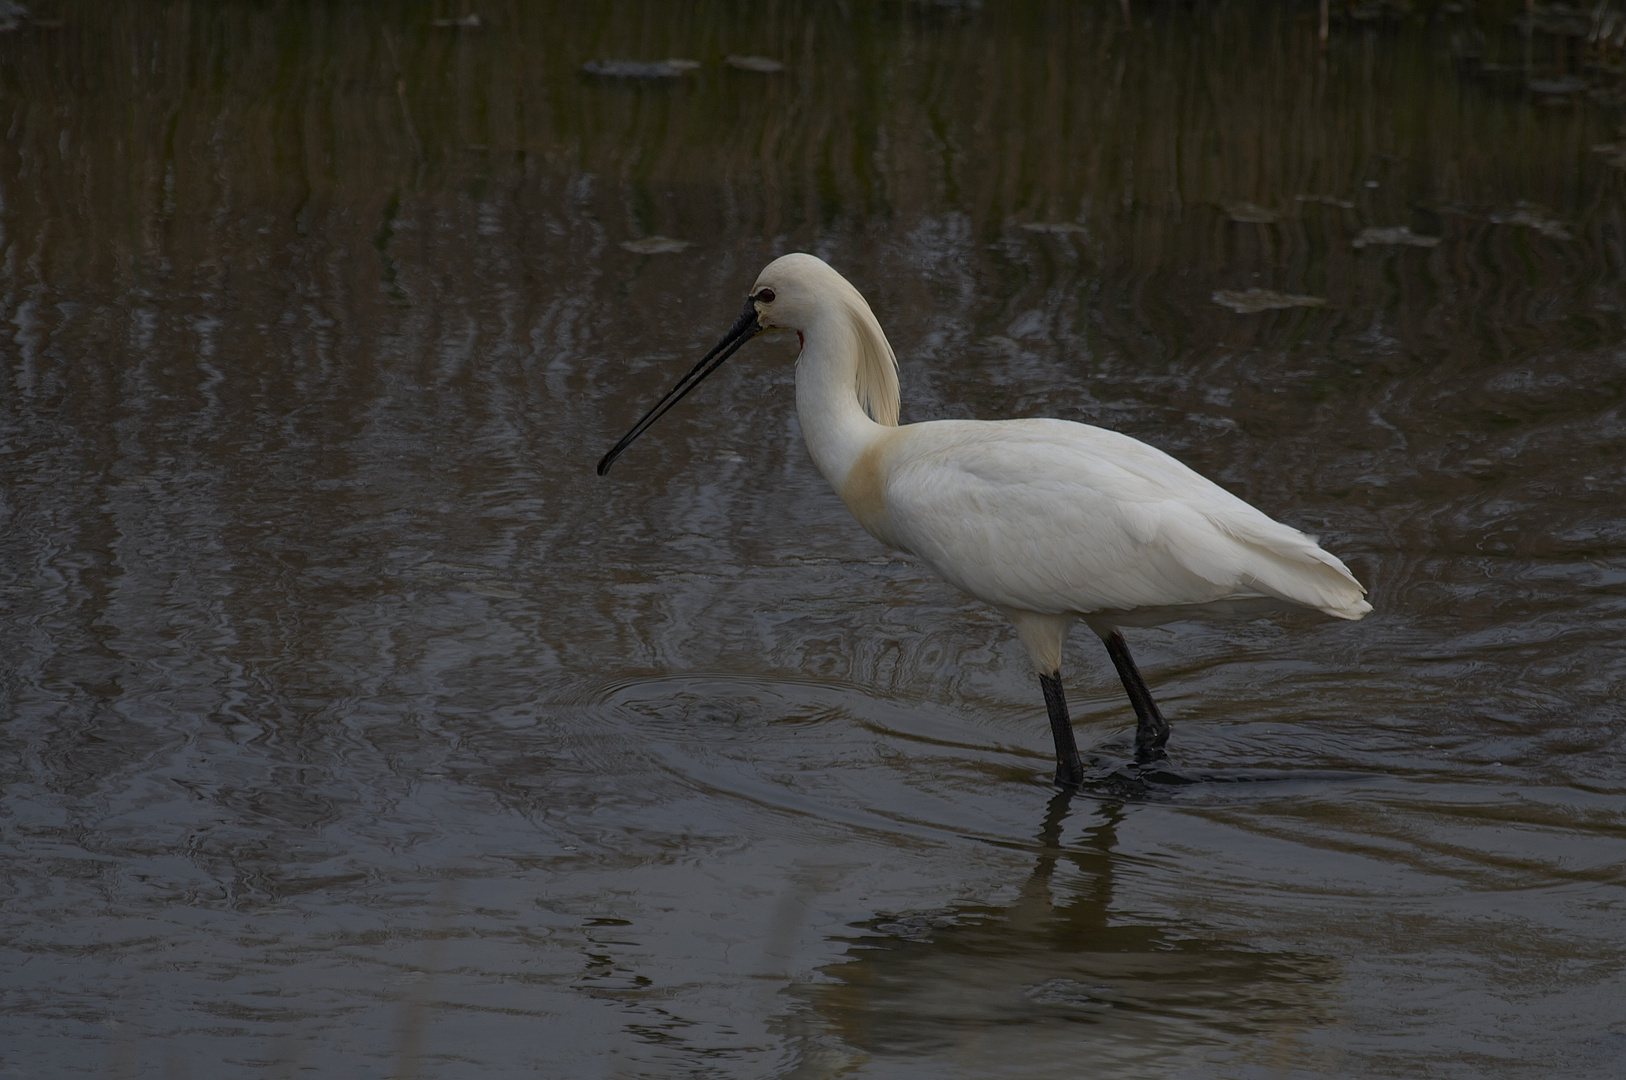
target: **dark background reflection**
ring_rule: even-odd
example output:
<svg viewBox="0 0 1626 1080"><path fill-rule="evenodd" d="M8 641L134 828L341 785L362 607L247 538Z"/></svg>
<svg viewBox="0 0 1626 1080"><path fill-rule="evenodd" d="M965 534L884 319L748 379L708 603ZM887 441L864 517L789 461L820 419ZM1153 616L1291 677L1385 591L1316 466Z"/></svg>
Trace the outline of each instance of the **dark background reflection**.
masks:
<svg viewBox="0 0 1626 1080"><path fill-rule="evenodd" d="M1626 116L1621 5L1335 4L1324 51L1315 3L1138 3L1086 2L38 3L0 38L0 966L0 1076L771 1076L1617 1076L1625 1059L1626 746L1626 417ZM1211 779L1166 790L1053 795L1047 731L1023 653L1003 622L863 536L805 458L789 393L794 341L757 341L600 481L596 457L728 323L761 263L790 249L821 254L866 292L901 355L905 419L1055 415L1110 425L1170 451L1272 514L1321 536L1369 585L1377 611L1357 626L1285 619L1141 632L1133 646L1176 726L1175 762ZM1081 742L1117 755L1132 719L1098 650L1075 645L1071 683ZM585 75L587 61L696 61L660 78Z"/></svg>

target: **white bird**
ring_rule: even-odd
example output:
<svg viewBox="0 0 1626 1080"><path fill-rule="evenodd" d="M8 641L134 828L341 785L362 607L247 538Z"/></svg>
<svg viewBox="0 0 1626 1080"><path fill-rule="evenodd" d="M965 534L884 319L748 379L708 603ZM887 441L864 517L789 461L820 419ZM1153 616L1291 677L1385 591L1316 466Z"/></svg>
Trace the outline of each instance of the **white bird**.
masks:
<svg viewBox="0 0 1626 1080"><path fill-rule="evenodd" d="M863 528L885 545L912 554L953 585L1000 610L1012 623L1038 671L1055 743L1058 785L1077 786L1084 778L1059 676L1063 641L1072 623L1081 618L1103 639L1137 715L1136 758L1142 764L1162 757L1169 729L1135 665L1119 629L1260 600L1308 608L1355 621L1371 610L1364 589L1342 562L1309 537L1273 519L1156 448L1117 432L1061 419L945 420L900 425L896 356L866 300L849 282L816 256L797 253L777 258L761 272L738 319L725 335L598 463L599 476L640 435L748 340L767 329L797 330L803 343L796 365L796 407L812 461Z"/></svg>

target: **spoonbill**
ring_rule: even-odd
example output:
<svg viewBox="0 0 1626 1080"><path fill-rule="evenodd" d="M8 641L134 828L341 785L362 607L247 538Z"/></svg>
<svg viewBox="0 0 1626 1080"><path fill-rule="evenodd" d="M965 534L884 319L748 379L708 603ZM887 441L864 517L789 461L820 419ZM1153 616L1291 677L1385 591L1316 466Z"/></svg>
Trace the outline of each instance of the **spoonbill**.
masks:
<svg viewBox="0 0 1626 1080"><path fill-rule="evenodd" d="M1160 760L1170 730L1131 656L1120 629L1261 601L1313 609L1340 619L1357 620L1371 610L1363 587L1340 560L1299 531L1278 522L1160 450L1118 432L1061 419L941 420L899 426L900 395L895 354L865 298L845 278L813 254L795 253L776 258L758 276L737 319L720 341L603 456L596 469L601 477L632 443L750 339L768 329L796 330L802 342L795 375L797 415L813 462L861 526L883 544L915 556L947 581L1008 617L1037 669L1055 746L1057 785L1078 787L1084 775L1061 683L1061 649L1071 625L1080 618L1102 638L1137 717L1136 762Z"/></svg>

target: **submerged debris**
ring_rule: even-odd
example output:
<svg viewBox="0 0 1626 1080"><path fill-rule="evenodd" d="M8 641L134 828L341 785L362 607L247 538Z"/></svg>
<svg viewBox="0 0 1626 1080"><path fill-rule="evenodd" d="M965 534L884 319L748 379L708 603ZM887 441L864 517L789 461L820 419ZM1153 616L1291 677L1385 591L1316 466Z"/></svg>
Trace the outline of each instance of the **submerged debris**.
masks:
<svg viewBox="0 0 1626 1080"><path fill-rule="evenodd" d="M19 29L25 21L30 18L30 13L27 7L12 0L0 0L0 33L12 31Z"/></svg>
<svg viewBox="0 0 1626 1080"><path fill-rule="evenodd" d="M1521 201L1511 209L1493 210L1478 209L1459 203L1444 204L1436 208L1436 213L1499 225L1511 225L1531 228L1540 234L1556 240L1569 240L1573 239L1564 223L1547 216L1545 208L1535 204Z"/></svg>
<svg viewBox="0 0 1626 1080"><path fill-rule="evenodd" d="M1425 248L1431 248L1439 244L1441 238L1416 234L1407 225L1384 227L1366 227L1353 241L1353 246L1358 249L1370 246L1413 246Z"/></svg>
<svg viewBox="0 0 1626 1080"><path fill-rule="evenodd" d="M728 66L741 70L768 74L781 72L785 70L785 64L768 57L749 55L729 55L723 62Z"/></svg>
<svg viewBox="0 0 1626 1080"><path fill-rule="evenodd" d="M1211 299L1215 303L1228 308L1238 314L1250 314L1270 310L1279 310L1300 307L1323 307L1327 305L1326 298L1304 295L1288 294L1260 288L1252 288L1245 291L1221 290L1213 293Z"/></svg>
<svg viewBox="0 0 1626 1080"><path fill-rule="evenodd" d="M604 78L629 79L668 79L681 77L702 66L698 61L676 58L651 62L623 60L594 60L583 64L579 71L586 75Z"/></svg>
<svg viewBox="0 0 1626 1080"><path fill-rule="evenodd" d="M1542 217L1535 208L1520 207L1510 211L1504 212L1494 211L1487 215L1487 220L1494 224L1514 225L1528 227L1540 234L1556 240L1569 240L1573 238L1562 222Z"/></svg>
<svg viewBox="0 0 1626 1080"><path fill-rule="evenodd" d="M653 235L641 239L621 242L619 246L625 250L639 255L654 255L680 252L693 245L689 242L661 235Z"/></svg>
<svg viewBox="0 0 1626 1080"><path fill-rule="evenodd" d="M1527 2L1525 13L1510 19L1509 23L1527 37L1533 32L1563 37L1586 38L1593 30L1593 19L1589 13L1581 8L1562 3L1540 4Z"/></svg>
<svg viewBox="0 0 1626 1080"><path fill-rule="evenodd" d="M1604 160L1606 164L1615 168L1626 169L1626 143L1597 144L1591 148L1592 152L1605 155Z"/></svg>
<svg viewBox="0 0 1626 1080"><path fill-rule="evenodd" d="M1335 207L1341 209L1353 209L1355 205L1353 201L1330 195L1301 193L1294 196L1295 201L1302 202L1313 202Z"/></svg>
<svg viewBox="0 0 1626 1080"><path fill-rule="evenodd" d="M1065 234L1083 234L1089 232L1084 224L1069 222L1025 222L1020 224L1020 228L1026 231L1038 233Z"/></svg>
<svg viewBox="0 0 1626 1080"><path fill-rule="evenodd" d="M453 18L436 18L431 20L431 25L441 28L459 28L476 29L481 28L483 24L478 14L470 13L461 17Z"/></svg>
<svg viewBox="0 0 1626 1080"><path fill-rule="evenodd" d="M1393 19L1398 20L1410 14L1410 5L1401 0L1375 0L1375 2L1359 2L1346 4L1341 16L1353 22L1372 22Z"/></svg>
<svg viewBox="0 0 1626 1080"><path fill-rule="evenodd" d="M1236 202L1223 205L1225 210L1231 220L1244 223L1275 224L1288 215L1283 212L1269 209L1250 202Z"/></svg>
<svg viewBox="0 0 1626 1080"><path fill-rule="evenodd" d="M1527 81L1527 88L1534 93L1547 96L1558 97L1576 94L1589 89L1590 83L1586 79L1575 76L1565 76L1556 78L1534 78Z"/></svg>

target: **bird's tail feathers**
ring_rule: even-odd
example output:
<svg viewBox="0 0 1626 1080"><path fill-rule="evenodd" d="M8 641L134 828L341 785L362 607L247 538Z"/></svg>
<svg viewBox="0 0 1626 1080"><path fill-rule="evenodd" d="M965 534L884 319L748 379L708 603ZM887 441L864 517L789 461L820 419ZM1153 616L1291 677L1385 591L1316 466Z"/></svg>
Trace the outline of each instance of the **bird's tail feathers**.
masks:
<svg viewBox="0 0 1626 1080"><path fill-rule="evenodd" d="M1309 536L1260 514L1258 520L1218 523L1232 538L1264 558L1249 558L1247 563L1252 584L1263 592L1284 601L1314 608L1332 617L1356 621L1374 609L1364 598L1366 591L1341 560L1323 549Z"/></svg>

